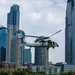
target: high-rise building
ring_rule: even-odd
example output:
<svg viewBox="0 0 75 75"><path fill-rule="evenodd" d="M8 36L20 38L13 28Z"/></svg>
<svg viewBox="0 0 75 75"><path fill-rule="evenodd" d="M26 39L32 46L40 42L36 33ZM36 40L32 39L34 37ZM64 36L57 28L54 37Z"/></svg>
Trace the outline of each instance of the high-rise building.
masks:
<svg viewBox="0 0 75 75"><path fill-rule="evenodd" d="M6 54L6 61L9 62L10 62L10 58L11 48L11 41L14 36L15 36L15 33L18 29L19 31L19 14L20 16L19 6L17 4L13 4L15 5L11 6L10 12L7 14L7 28L9 28L9 30L7 32L7 41Z"/></svg>
<svg viewBox="0 0 75 75"><path fill-rule="evenodd" d="M6 30L2 29L4 30L0 30L0 62L2 62L6 61Z"/></svg>
<svg viewBox="0 0 75 75"><path fill-rule="evenodd" d="M47 48L43 47L35 47L35 65L42 65L47 66L48 64L48 52Z"/></svg>
<svg viewBox="0 0 75 75"><path fill-rule="evenodd" d="M11 6L10 12L8 13L7 18L7 27L10 27L8 26L13 25L13 30L14 32L18 30L19 30L19 16L20 18L19 14L20 16L19 6L17 4L13 4L15 5Z"/></svg>
<svg viewBox="0 0 75 75"><path fill-rule="evenodd" d="M67 3L66 17L66 22L65 35L65 62L67 62L67 64L75 64L75 0L68 0Z"/></svg>
<svg viewBox="0 0 75 75"><path fill-rule="evenodd" d="M23 52L23 65L26 65L31 63L31 53L30 49L24 49Z"/></svg>
<svg viewBox="0 0 75 75"><path fill-rule="evenodd" d="M24 43L25 33L21 30L17 30L19 31L16 31L15 35L11 42L11 50L10 55L11 53L10 59L10 63L15 64L16 64L17 69L18 68L22 66L23 64L23 57Z"/></svg>
<svg viewBox="0 0 75 75"><path fill-rule="evenodd" d="M13 27L12 24L9 28L11 29L7 30L7 34L6 45L6 62L10 63L8 62L10 62L10 58L11 46L11 41L13 37Z"/></svg>

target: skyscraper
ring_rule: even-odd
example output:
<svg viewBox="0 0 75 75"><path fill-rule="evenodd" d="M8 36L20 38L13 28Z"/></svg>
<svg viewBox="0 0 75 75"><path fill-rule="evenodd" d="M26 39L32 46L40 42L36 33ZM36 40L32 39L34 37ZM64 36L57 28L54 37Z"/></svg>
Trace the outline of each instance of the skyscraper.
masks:
<svg viewBox="0 0 75 75"><path fill-rule="evenodd" d="M13 29L15 29L12 31L16 31L19 30L19 16L20 18L19 14L20 16L19 6L17 4L13 4L15 5L11 6L10 12L8 13L7 18L7 27L10 27L8 26L13 25Z"/></svg>
<svg viewBox="0 0 75 75"><path fill-rule="evenodd" d="M18 68L22 66L23 64L23 57L24 43L25 33L21 30L17 30L19 31L16 31L15 35L11 42L11 50L10 54L11 54L10 58L10 62L13 64L16 64L17 69Z"/></svg>
<svg viewBox="0 0 75 75"><path fill-rule="evenodd" d="M20 16L19 6L17 4L13 4L15 5L11 6L10 12L7 14L7 28L11 28L7 31L7 41L6 54L6 61L9 62L10 62L10 58L11 46L11 41L14 36L15 36L15 33L18 29L19 31L19 14Z"/></svg>
<svg viewBox="0 0 75 75"><path fill-rule="evenodd" d="M65 62L67 62L67 64L75 64L75 0L68 0L67 3L66 17L66 22L65 35Z"/></svg>
<svg viewBox="0 0 75 75"><path fill-rule="evenodd" d="M0 30L0 62L6 61L6 30Z"/></svg>

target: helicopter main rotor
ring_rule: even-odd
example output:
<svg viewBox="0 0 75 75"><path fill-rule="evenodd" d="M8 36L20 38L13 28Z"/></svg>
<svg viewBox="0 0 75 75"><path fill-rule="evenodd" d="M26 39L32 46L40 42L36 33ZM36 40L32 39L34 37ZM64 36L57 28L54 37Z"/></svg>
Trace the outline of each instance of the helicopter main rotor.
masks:
<svg viewBox="0 0 75 75"><path fill-rule="evenodd" d="M37 36L29 35L25 35L25 37L27 37L38 38L34 41L37 42L41 42L45 41L46 38L46 40L50 38L56 34L62 31L63 30L60 30L56 32L55 33L48 37L42 36Z"/></svg>
<svg viewBox="0 0 75 75"><path fill-rule="evenodd" d="M63 30L60 30L56 32L55 33L48 37L42 36L37 36L29 35L25 35L25 37L31 37L36 38L40 39L38 38L44 39L48 39L49 38L62 31Z"/></svg>
<svg viewBox="0 0 75 75"><path fill-rule="evenodd" d="M60 29L59 31L58 31L50 36L49 37L41 36L37 36L29 35L25 35L25 37L29 37L36 38L35 43L33 44L27 44L26 42L26 46L35 47L45 47L50 48L51 47L56 48L54 47L59 47L59 45L54 41L48 39L61 31Z"/></svg>

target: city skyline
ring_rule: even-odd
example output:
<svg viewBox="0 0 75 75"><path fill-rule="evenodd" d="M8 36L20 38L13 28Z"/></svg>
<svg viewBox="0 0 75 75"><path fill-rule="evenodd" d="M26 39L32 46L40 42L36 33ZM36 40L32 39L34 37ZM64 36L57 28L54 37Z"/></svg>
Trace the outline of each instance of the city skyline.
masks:
<svg viewBox="0 0 75 75"><path fill-rule="evenodd" d="M10 6L12 6L12 4L19 4L21 13L20 24L20 29L25 31L26 34L43 35L48 36L61 29L62 29L62 32L52 37L51 39L56 40L54 41L58 42L58 43L60 47L58 48L53 49L55 50L51 49L48 50L50 50L49 54L50 56L49 61L57 62L61 61L61 62L63 61L64 62L65 49L64 46L65 46L64 41L65 43L64 37L65 39L64 35L65 21L65 15L66 17L65 12L66 4L65 0L57 0L56 2L57 3L54 7L52 6L56 3L54 1L50 0L52 1L47 0L49 1L45 2L45 0L43 1L36 1L38 2L34 1L30 2L32 1L11 1L11 2L8 0L6 1L8 2L3 1L5 2L0 1L4 4L1 5L2 7L7 6L5 10L5 13L1 13L3 14L7 14L7 13L9 10ZM4 25L2 26L6 26L6 19L2 19L4 20L0 20L3 22L0 22L2 24ZM35 41L33 39L29 39L30 41L27 40L27 42L31 42ZM5 23L2 21L5 20ZM59 41L63 40L62 41L62 42ZM4 17L7 15L3 16ZM60 11L59 9L60 7ZM55 13L54 11L55 9ZM33 50L32 52L34 52Z"/></svg>

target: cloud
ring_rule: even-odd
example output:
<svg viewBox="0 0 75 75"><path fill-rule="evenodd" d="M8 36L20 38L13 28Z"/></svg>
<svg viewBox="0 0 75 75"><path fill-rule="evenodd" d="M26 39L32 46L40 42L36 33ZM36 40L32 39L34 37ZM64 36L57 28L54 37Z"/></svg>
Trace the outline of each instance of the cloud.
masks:
<svg viewBox="0 0 75 75"><path fill-rule="evenodd" d="M2 5L7 3L7 0L1 0L0 3Z"/></svg>
<svg viewBox="0 0 75 75"><path fill-rule="evenodd" d="M41 13L31 12L32 13L28 13L30 14L28 15L30 19L32 22L36 22L36 21L40 20L41 16Z"/></svg>
<svg viewBox="0 0 75 75"><path fill-rule="evenodd" d="M60 17L56 14L52 13L48 13L48 14L47 18L49 23L54 24L55 22L56 25L61 23L61 21Z"/></svg>

